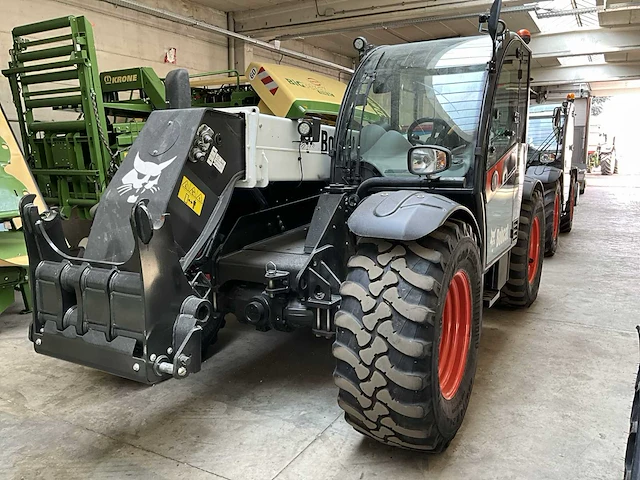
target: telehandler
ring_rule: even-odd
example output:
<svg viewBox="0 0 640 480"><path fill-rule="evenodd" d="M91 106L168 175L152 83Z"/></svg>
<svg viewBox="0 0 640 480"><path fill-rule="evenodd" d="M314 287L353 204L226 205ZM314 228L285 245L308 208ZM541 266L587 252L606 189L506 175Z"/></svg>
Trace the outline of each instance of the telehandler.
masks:
<svg viewBox="0 0 640 480"><path fill-rule="evenodd" d="M569 233L572 228L575 208L579 194L578 168L572 165L572 157L575 117L573 98L569 97L560 105L535 105L530 108L529 117L529 145L526 175L541 180L545 190L544 198L546 221L545 244L545 256L553 256L557 250L559 239L559 233Z"/></svg>
<svg viewBox="0 0 640 480"><path fill-rule="evenodd" d="M188 85L177 82L166 93L171 104L180 108L152 112L100 201L83 257L73 257L66 248L59 214L39 211L28 196L21 203L35 302L30 337L38 352L148 384L186 377L201 370L202 349L212 341L225 320L233 317L260 330L310 328L316 335L334 338L335 380L346 419L357 431L386 444L422 451L441 451L449 445L464 419L476 369L483 304L528 307L537 297L543 262L545 224L542 183L525 177L530 50L519 35L508 30L499 18L500 0L480 22L485 35L373 48L360 37L354 44L362 54L360 64L349 84L339 114L329 156L321 152L322 126L319 121L295 120L265 115L255 106L224 109L188 108Z"/></svg>

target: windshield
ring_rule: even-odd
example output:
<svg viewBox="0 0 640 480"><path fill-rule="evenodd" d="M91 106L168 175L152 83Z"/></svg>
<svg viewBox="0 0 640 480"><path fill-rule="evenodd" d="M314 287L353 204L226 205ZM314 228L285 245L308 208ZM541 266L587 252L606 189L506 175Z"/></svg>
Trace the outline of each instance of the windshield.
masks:
<svg viewBox="0 0 640 480"><path fill-rule="evenodd" d="M347 98L338 131L344 132L338 140L338 165L350 166L359 160L363 162L363 176L408 176L407 159L409 148L418 145L438 145L452 150L453 162L451 168L437 176L444 177L465 177L471 173L487 76L487 64L492 58L492 43L489 36L448 39L410 44L382 47L371 53L357 73Z"/></svg>
<svg viewBox="0 0 640 480"><path fill-rule="evenodd" d="M554 127L553 110L548 115L538 115L532 114L529 119L528 138L528 159L530 163L550 163L556 160L559 147L559 135L561 130ZM564 122L563 116L560 122Z"/></svg>

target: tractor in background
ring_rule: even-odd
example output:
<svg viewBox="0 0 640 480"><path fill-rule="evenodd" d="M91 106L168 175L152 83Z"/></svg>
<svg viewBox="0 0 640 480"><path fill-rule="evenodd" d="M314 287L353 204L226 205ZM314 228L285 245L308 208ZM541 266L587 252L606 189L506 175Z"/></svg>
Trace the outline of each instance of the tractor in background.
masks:
<svg viewBox="0 0 640 480"><path fill-rule="evenodd" d="M588 153L589 157L588 170L590 172L599 168L601 174L606 176L610 175L617 174L619 169L614 137L609 141L610 135L602 131L602 127L598 124L592 124L590 127Z"/></svg>
<svg viewBox="0 0 640 480"><path fill-rule="evenodd" d="M566 233L572 231L574 212L580 190L577 167L572 165L572 155L575 113L572 98L569 98L559 106L542 104L531 106L529 113L529 146L527 164L527 175L536 178L541 181L545 189L544 199L546 220L545 243L545 256L553 256L557 250L560 232Z"/></svg>

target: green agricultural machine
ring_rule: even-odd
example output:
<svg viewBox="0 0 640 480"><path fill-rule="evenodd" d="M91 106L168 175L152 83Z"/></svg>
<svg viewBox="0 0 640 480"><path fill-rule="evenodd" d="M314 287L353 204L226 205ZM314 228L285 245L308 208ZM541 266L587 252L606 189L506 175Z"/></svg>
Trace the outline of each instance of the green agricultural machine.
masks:
<svg viewBox="0 0 640 480"><path fill-rule="evenodd" d="M26 251L23 234L13 220L20 216L18 204L21 197L28 192L26 187L19 179L8 173L6 169L11 163L11 150L6 140L0 136L0 221L2 225L0 229L0 312L6 310L14 301L14 291L17 287L21 291L26 311L30 311L30 297L26 265L19 261L20 257L24 258Z"/></svg>
<svg viewBox="0 0 640 480"><path fill-rule="evenodd" d="M31 310L31 295L29 291L28 274L28 260L21 220L19 216L19 202L22 196L27 193L35 194L38 202L44 209L45 205L30 172L11 129L3 110L0 115L0 313L5 310L15 302L15 289L21 291L25 314Z"/></svg>
<svg viewBox="0 0 640 480"><path fill-rule="evenodd" d="M165 97L165 83L152 68L142 67L99 72L91 23L84 17L68 16L14 28L9 68L2 71L9 81L18 118L26 158L39 187L49 205L58 206L63 217L69 218L75 210L79 219L91 219L102 194L152 111L169 107ZM227 76L217 88L211 89L204 85L190 89L192 106L226 107L258 105L260 98L250 85L242 84L238 71L225 71L194 75L195 78L223 74Z"/></svg>
<svg viewBox="0 0 640 480"><path fill-rule="evenodd" d="M12 31L13 43L9 68L1 71L9 80L16 109L27 162L48 205L58 208L63 218L75 218L65 230L73 247L88 235L89 227L100 199L152 111L175 107L210 107L217 108L258 107L261 113L298 120L303 117L324 117L334 123L346 86L340 82L305 70L287 66L251 63L245 77L234 69L190 75L190 92L180 98L180 105L172 104L165 94L171 83L181 82L188 73L181 68L171 72L162 80L151 67L141 67L99 72L91 23L84 17L68 16L16 27Z"/></svg>
<svg viewBox="0 0 640 480"><path fill-rule="evenodd" d="M18 117L25 155L42 193L50 205L58 205L63 216L69 217L74 206L80 218L91 218L90 209L97 204L104 189L142 126L141 119L146 118L153 109L165 107L164 86L151 69L142 68L99 73L91 25L85 18L69 16L14 28L10 67L2 72L9 80ZM121 101L122 93L130 93L129 98ZM39 38L31 40L24 37L37 34Z"/></svg>

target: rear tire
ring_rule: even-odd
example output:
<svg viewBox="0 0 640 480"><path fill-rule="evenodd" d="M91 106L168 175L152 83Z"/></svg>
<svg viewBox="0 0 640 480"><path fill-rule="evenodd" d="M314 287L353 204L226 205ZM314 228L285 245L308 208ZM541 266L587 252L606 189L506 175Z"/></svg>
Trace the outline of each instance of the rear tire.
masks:
<svg viewBox="0 0 640 480"><path fill-rule="evenodd" d="M560 230L561 233L567 233L571 232L572 228L574 213L575 206L577 201L578 193L578 182L573 182L570 189L569 196L569 203L566 210L562 215L561 219Z"/></svg>
<svg viewBox="0 0 640 480"><path fill-rule="evenodd" d="M544 197L545 228L544 241L545 248L544 255L551 258L556 252L558 247L561 215L561 190L560 183L556 181L555 186L546 191Z"/></svg>
<svg viewBox="0 0 640 480"><path fill-rule="evenodd" d="M612 155L608 153L604 153L600 155L600 161L601 175L603 175L607 176L612 174Z"/></svg>
<svg viewBox="0 0 640 480"><path fill-rule="evenodd" d="M535 189L530 200L523 199L522 204L519 223L518 242L511 252L509 277L502 291L501 305L509 307L528 307L536 300L539 288L543 262L543 235L545 224L544 206L541 193Z"/></svg>
<svg viewBox="0 0 640 480"><path fill-rule="evenodd" d="M482 311L482 280L480 252L471 228L467 223L450 219L433 233L417 242L395 242L373 239L360 239L355 257L350 258L348 275L341 288L342 304L336 316L337 329L333 352L336 362L334 378L339 390L338 403L345 412L345 420L361 433L383 443L414 450L436 452L445 450L461 425L469 402L476 366Z"/></svg>
<svg viewBox="0 0 640 480"><path fill-rule="evenodd" d="M580 191L579 189L580 195L584 195L586 188L586 179L581 183L580 184Z"/></svg>

